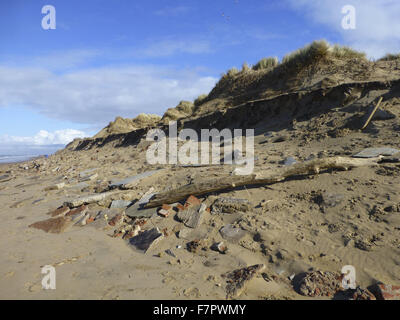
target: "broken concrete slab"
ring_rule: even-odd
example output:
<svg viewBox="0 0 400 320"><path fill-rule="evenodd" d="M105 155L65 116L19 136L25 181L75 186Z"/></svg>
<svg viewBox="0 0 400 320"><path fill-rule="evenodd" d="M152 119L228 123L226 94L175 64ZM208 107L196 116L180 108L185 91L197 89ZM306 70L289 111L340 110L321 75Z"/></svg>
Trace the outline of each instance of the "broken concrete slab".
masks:
<svg viewBox="0 0 400 320"><path fill-rule="evenodd" d="M157 215L157 208L143 209L144 205L148 203L151 198L156 194L154 192L153 194L154 188L150 188L136 203L127 208L125 212L128 217L135 218L149 218Z"/></svg>
<svg viewBox="0 0 400 320"><path fill-rule="evenodd" d="M212 214L228 213L245 212L249 211L252 207L250 201L246 199L242 199L226 197L224 197L219 198L213 203L212 208Z"/></svg>
<svg viewBox="0 0 400 320"><path fill-rule="evenodd" d="M52 218L41 221L39 221L28 226L30 227L42 230L49 233L61 233L65 231L75 223L70 219L72 218L63 216L61 217Z"/></svg>
<svg viewBox="0 0 400 320"><path fill-rule="evenodd" d="M153 170L144 172L137 175L126 178L122 180L114 180L110 185L110 189L117 188L128 189L133 186L137 184L137 182L138 182L143 179L151 176L163 170L164 169L159 169L157 170Z"/></svg>
<svg viewBox="0 0 400 320"><path fill-rule="evenodd" d="M129 239L128 243L137 250L141 251L145 253L153 247L158 242L164 237L163 233L157 228L154 228L143 232L136 236L130 239Z"/></svg>
<svg viewBox="0 0 400 320"><path fill-rule="evenodd" d="M77 207L84 204L88 204L97 202L105 200L114 194L115 194L115 191L111 191L109 192L102 193L86 196L85 196L72 200L64 202L64 206L67 206L71 208Z"/></svg>
<svg viewBox="0 0 400 320"><path fill-rule="evenodd" d="M184 223L186 227L192 228L196 228L202 221L203 215L206 210L207 206L205 204L202 204L198 205L193 205L189 206L183 210L179 211L176 216L178 220Z"/></svg>
<svg viewBox="0 0 400 320"><path fill-rule="evenodd" d="M125 208L129 207L132 203L132 201L122 200L113 200L110 206L110 208Z"/></svg>
<svg viewBox="0 0 400 320"><path fill-rule="evenodd" d="M234 299L239 297L244 291L248 283L261 272L265 269L265 264L259 264L251 266L235 270L224 275L221 276L227 278L226 295L227 293L226 299Z"/></svg>
<svg viewBox="0 0 400 320"><path fill-rule="evenodd" d="M353 156L355 158L374 158L380 156L392 156L400 152L400 150L398 149L387 147L381 147L379 148L369 148L365 149L358 153Z"/></svg>
<svg viewBox="0 0 400 320"><path fill-rule="evenodd" d="M232 224L228 224L220 229L220 233L222 237L226 240L233 242L237 242L242 238L245 236L246 232L243 230L239 228L235 228Z"/></svg>

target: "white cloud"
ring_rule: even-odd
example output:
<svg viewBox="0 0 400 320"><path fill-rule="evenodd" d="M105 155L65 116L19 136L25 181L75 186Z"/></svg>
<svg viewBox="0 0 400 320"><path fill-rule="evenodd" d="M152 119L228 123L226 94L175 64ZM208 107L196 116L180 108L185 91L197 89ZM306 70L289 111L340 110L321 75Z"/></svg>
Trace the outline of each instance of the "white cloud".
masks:
<svg viewBox="0 0 400 320"><path fill-rule="evenodd" d="M341 34L346 43L359 50L365 51L371 57L378 58L389 52L400 52L400 2L397 0L340 0L332 1L328 0L287 0L293 7L309 15L315 22L326 25ZM346 5L351 5L355 7L356 11L356 30L343 30L341 23L343 16L342 7Z"/></svg>
<svg viewBox="0 0 400 320"><path fill-rule="evenodd" d="M40 130L36 135L32 136L16 136L4 135L0 136L0 144L3 146L11 145L16 146L16 145L37 146L60 145L65 145L67 144L76 138L82 138L87 135L82 131L73 129L65 129L63 130L57 130L53 132L49 132L45 130Z"/></svg>
<svg viewBox="0 0 400 320"><path fill-rule="evenodd" d="M180 100L192 100L200 94L209 92L216 82L217 78L200 76L196 71L178 69L156 66L128 66L87 69L60 74L43 68L0 66L0 107L19 105L34 109L47 117L94 125L104 125L118 116L133 117L142 112L162 114L170 107L176 106Z"/></svg>

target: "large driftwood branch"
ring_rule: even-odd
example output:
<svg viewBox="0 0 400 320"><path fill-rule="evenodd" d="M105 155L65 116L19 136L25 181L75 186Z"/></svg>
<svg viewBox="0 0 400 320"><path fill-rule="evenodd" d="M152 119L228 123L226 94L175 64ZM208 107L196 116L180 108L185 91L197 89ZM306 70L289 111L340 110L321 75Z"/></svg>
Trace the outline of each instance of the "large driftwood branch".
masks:
<svg viewBox="0 0 400 320"><path fill-rule="evenodd" d="M261 171L257 173L249 175L238 175L221 177L183 186L169 191L157 194L144 207L150 208L166 204L174 203L186 198L191 195L197 196L227 189L248 185L252 185L271 184L279 182L291 177L312 175L328 169L337 169L346 170L357 167L376 165L381 158L361 159L342 157L330 157L332 158L316 159L296 164L286 167L279 168L272 170Z"/></svg>

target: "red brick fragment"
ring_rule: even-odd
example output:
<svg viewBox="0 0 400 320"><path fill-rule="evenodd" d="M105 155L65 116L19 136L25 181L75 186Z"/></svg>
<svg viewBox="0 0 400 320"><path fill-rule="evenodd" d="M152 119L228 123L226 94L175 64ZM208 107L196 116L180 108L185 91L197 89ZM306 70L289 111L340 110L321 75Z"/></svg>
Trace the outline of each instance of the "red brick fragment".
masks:
<svg viewBox="0 0 400 320"><path fill-rule="evenodd" d="M192 195L188 197L185 203L185 208L189 207L187 206L199 205L201 204L201 200L200 200L196 197Z"/></svg>

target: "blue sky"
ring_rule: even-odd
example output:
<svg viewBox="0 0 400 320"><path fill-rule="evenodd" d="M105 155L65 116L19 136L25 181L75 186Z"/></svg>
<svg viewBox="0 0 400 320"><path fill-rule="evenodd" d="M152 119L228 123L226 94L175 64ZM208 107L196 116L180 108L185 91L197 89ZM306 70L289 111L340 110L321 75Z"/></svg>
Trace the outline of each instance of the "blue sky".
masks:
<svg viewBox="0 0 400 320"><path fill-rule="evenodd" d="M0 2L0 153L18 146L42 145L66 143L75 137L91 136L117 116L133 117L142 112L160 114L183 99L192 100L202 93L208 93L223 72L234 66L240 67L245 61L252 65L264 56L282 56L317 39L325 39L332 43L346 44L367 52L372 59L387 53L400 51L400 6L397 0L325 0L282 0L278 1L240 0L216 0L212 1L166 0L135 1L131 0L10 0ZM357 26L355 30L345 30L341 27L342 7L350 3L356 8ZM56 30L43 30L40 22L44 16L41 12L43 5L53 5L56 10Z"/></svg>

